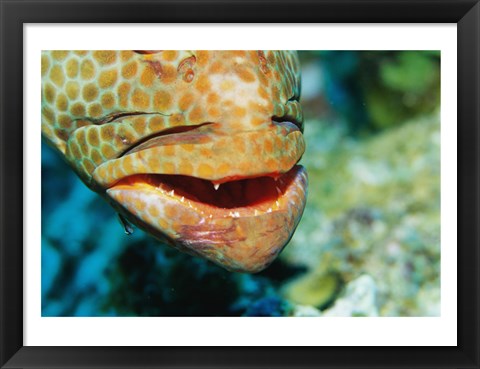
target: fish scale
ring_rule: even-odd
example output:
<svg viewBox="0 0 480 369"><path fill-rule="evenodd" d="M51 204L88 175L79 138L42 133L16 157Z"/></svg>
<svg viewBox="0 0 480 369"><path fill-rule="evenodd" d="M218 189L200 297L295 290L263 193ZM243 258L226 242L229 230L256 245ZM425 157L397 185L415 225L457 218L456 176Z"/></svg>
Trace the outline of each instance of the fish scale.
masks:
<svg viewBox="0 0 480 369"><path fill-rule="evenodd" d="M182 250L208 259L231 271L257 272L271 263L291 237L302 215L306 198L307 177L303 167L296 165L304 151L302 108L299 102L300 78L298 57L295 51L226 51L94 50L84 51L53 50L41 52L42 89L42 137L62 155L88 187L103 196L122 216L154 236ZM266 203L237 206L238 210L216 207L193 199L186 201L174 192L170 195L151 184L158 179L154 176L180 176L186 180L198 178L216 188L249 178L286 176L292 184L274 199L264 195ZM200 182L191 180L193 192L202 193ZM260 187L248 186L254 191L264 191Z"/></svg>

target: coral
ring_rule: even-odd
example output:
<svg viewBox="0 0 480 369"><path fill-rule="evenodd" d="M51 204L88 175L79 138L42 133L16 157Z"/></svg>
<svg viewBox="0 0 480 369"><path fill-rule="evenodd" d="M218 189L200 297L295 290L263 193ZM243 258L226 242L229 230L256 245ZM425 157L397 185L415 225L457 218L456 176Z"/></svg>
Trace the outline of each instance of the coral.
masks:
<svg viewBox="0 0 480 369"><path fill-rule="evenodd" d="M435 315L438 309L430 307L439 304L440 238L440 179L439 116L435 115L419 119L377 135L367 140L354 140L342 134L340 129L328 130L323 122L311 122L306 127L308 154L304 162L309 173L310 190L304 217L288 248L285 249L281 257L284 262L307 267L309 271L296 283L312 296L324 293L325 283L313 281L319 276L333 274L339 276L339 280L348 283L365 273L371 276L377 282L379 314L389 316L412 316ZM305 294L296 302L302 304L309 303Z"/></svg>
<svg viewBox="0 0 480 369"><path fill-rule="evenodd" d="M379 315L377 303L377 291L376 284L372 277L367 275L363 275L347 284L341 297L338 298L333 306L327 310L323 312L322 316L326 317L337 316L353 316L351 317L365 316L374 317Z"/></svg>

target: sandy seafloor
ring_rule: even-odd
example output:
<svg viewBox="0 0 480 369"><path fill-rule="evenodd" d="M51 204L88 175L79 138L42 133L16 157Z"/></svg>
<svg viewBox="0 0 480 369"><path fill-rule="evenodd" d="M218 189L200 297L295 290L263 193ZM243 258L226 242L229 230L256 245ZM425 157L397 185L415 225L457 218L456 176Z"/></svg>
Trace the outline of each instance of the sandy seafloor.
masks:
<svg viewBox="0 0 480 369"><path fill-rule="evenodd" d="M438 106L406 115L391 108L391 123L357 134L349 122L356 115L339 113L338 105L361 99L359 106L381 104L370 96L390 96L377 93L378 85L362 92L361 96L349 90L349 83L333 83L338 72L318 61L318 55L302 56L305 99L305 137L308 148L300 163L306 167L309 174L309 191L306 210L295 234L278 259L267 270L255 275L230 273L206 261L183 254L160 243L138 229L130 236L126 235L114 211L97 195L89 190L52 149L42 143L42 316L439 316L440 309L440 122ZM421 62L412 57L394 61L407 66L398 73L409 74L409 68L422 68ZM369 109L367 114L377 114L377 122L383 122L377 110ZM405 88L403 78L398 78L399 88ZM396 81L392 71L384 78ZM387 88L397 91L390 80ZM398 103L410 106L407 99ZM359 72L354 65L350 70Z"/></svg>

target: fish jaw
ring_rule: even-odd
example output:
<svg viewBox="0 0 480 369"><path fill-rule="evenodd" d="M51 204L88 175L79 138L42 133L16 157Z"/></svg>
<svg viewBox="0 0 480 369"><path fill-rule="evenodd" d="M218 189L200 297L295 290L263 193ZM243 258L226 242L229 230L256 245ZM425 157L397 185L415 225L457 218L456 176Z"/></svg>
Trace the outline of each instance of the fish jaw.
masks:
<svg viewBox="0 0 480 369"><path fill-rule="evenodd" d="M194 129L154 137L132 148L121 157L101 164L93 173L94 182L104 188L111 204L130 221L149 233L182 251L208 259L228 270L251 273L261 271L273 261L290 239L302 215L306 200L307 178L304 168L296 164L300 160L305 148L303 137L297 125L287 122L272 122L267 129L232 133L223 131L220 126L206 124Z"/></svg>
<svg viewBox="0 0 480 369"><path fill-rule="evenodd" d="M209 181L192 178L149 175L132 176L110 187L106 192L109 197L122 212L134 216L129 218L137 225L182 251L205 258L231 271L253 273L263 270L274 260L291 238L301 218L305 206L307 190L307 174L302 166L297 165L276 179L269 177L261 177L246 179L225 183L216 190ZM204 188L199 190L189 191L193 186Z"/></svg>

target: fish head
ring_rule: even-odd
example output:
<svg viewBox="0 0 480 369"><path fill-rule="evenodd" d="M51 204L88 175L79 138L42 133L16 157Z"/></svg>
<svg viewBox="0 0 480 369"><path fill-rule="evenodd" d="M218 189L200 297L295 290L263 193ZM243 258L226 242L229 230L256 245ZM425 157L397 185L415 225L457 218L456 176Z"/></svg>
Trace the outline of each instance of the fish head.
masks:
<svg viewBox="0 0 480 369"><path fill-rule="evenodd" d="M306 200L307 176L304 168L297 164L305 150L302 109L299 103L300 87L299 63L296 53L291 51L172 51L141 50L129 51L43 52L42 57L42 134L63 156L90 188L104 196L119 213L147 232L181 250L210 260L229 270L244 272L258 272L270 264L289 241L302 215Z"/></svg>

